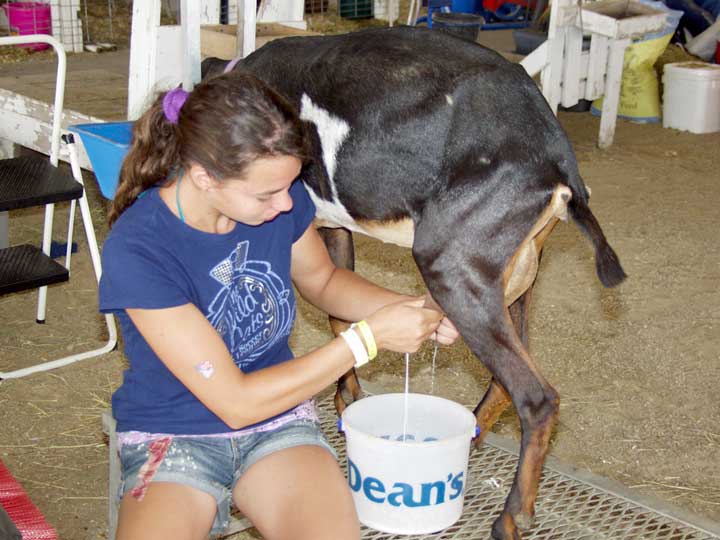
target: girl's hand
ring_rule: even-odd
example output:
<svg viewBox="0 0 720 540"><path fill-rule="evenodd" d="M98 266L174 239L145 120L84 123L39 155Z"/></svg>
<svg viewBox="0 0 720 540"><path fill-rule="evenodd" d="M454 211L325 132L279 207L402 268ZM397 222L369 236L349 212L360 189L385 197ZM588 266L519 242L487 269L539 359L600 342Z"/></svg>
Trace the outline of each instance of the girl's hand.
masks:
<svg viewBox="0 0 720 540"><path fill-rule="evenodd" d="M437 329L430 338L434 340L438 343L444 345L451 345L457 340L460 334L452 322L446 317L444 315Z"/></svg>
<svg viewBox="0 0 720 540"><path fill-rule="evenodd" d="M443 315L441 322L435 333L430 338L440 344L449 345L455 342L460 335L456 327L448 318ZM436 310L442 313L442 309L434 300L428 291L425 296L425 306Z"/></svg>
<svg viewBox="0 0 720 540"><path fill-rule="evenodd" d="M425 297L418 297L391 304L385 306L366 318L376 341L377 347L401 353L414 353L421 347L422 343L430 337L438 328L443 317L442 313L433 309L423 307L425 303Z"/></svg>

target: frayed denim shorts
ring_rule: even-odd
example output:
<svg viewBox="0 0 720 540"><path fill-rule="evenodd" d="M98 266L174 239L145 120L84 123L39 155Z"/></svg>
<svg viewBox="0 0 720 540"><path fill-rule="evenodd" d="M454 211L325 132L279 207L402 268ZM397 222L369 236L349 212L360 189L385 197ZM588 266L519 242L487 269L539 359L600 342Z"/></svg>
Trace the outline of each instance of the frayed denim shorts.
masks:
<svg viewBox="0 0 720 540"><path fill-rule="evenodd" d="M210 494L217 501L217 511L210 536L221 534L228 527L232 491L239 478L257 461L275 452L296 446L309 445L321 446L337 457L334 451L325 438L317 422L310 419L302 419L289 422L271 431L259 432L232 438L204 437L175 437L162 441L164 455L153 463L154 441L137 444L122 444L119 450L122 472L119 497L132 496L141 499L145 491L139 488L143 483L142 477L148 478L148 469L152 468L154 472L147 482L171 482L186 485Z"/></svg>

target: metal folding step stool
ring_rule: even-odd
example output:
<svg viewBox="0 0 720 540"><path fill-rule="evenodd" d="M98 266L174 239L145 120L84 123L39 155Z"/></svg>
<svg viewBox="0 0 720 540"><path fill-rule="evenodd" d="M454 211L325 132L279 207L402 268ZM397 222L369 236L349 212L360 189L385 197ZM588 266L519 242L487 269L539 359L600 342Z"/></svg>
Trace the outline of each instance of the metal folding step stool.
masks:
<svg viewBox="0 0 720 540"><path fill-rule="evenodd" d="M82 177L72 134L62 136L70 158L72 174L67 173L58 168L61 138L61 127L66 69L66 55L62 44L49 35L35 34L19 36L0 37L0 45L13 45L26 43L43 42L52 45L58 57L50 156L24 156L0 161L0 213L18 209L45 205L45 214L42 250L29 244L0 248L0 295L39 287L37 318L38 323L45 323L47 286L69 280L69 276L74 218L76 202L80 205L83 223L96 277L99 282L101 272L100 257L89 207L83 188ZM77 361L97 356L116 348L117 334L114 320L111 315L105 315L109 338L105 345L99 348L8 372L0 372L0 379L18 378L33 373L61 367ZM59 264L50 257L54 202L71 201L65 264Z"/></svg>

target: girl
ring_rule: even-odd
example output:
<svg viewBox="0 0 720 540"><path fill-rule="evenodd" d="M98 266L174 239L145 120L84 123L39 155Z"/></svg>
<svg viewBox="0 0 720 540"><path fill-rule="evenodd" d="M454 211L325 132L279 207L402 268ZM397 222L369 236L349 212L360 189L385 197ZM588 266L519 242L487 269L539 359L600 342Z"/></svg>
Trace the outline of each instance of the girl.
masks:
<svg viewBox="0 0 720 540"><path fill-rule="evenodd" d="M179 88L162 95L134 125L133 142L123 165L110 217L111 231L104 245L100 310L118 315L130 366L112 400L118 431L122 469L122 497L117 534L118 540L150 538L197 539L222 531L227 524L231 500L267 539L358 539L359 526L345 478L320 430L311 398L353 367L364 364L379 348L413 353L433 332L440 343L452 343L459 334L440 312L423 308L424 299L400 295L371 284L354 273L335 267L312 223L315 209L301 182L295 181L308 154L297 113L279 95L248 74L229 73L201 83L189 95ZM295 359L287 344L296 313L292 283L311 304L340 319L362 322L318 349Z"/></svg>

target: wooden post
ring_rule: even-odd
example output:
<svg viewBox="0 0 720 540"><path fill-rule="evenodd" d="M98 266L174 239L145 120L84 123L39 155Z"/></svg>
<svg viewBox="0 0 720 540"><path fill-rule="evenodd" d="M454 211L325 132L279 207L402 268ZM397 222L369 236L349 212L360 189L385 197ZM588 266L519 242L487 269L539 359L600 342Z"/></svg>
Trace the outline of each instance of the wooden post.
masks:
<svg viewBox="0 0 720 540"><path fill-rule="evenodd" d="M612 145L614 135L622 78L625 49L628 47L631 41L630 38L615 40L611 40L609 50L605 88L605 93L601 117L598 145L601 149L605 149Z"/></svg>
<svg viewBox="0 0 720 540"><path fill-rule="evenodd" d="M201 7L202 17L201 24L220 24L221 12L221 2L218 0L201 0Z"/></svg>
<svg viewBox="0 0 720 540"><path fill-rule="evenodd" d="M182 47L184 52L182 56L182 79L183 88L189 92L200 81L201 75L200 34L201 12L201 4L196 0L181 0Z"/></svg>
<svg viewBox="0 0 720 540"><path fill-rule="evenodd" d="M244 58L254 51L256 46L255 42L256 32L256 5L255 0L238 0L237 47L237 56Z"/></svg>
<svg viewBox="0 0 720 540"><path fill-rule="evenodd" d="M604 93L604 85L605 75L607 68L607 60L609 44L609 38L598 34L592 34L589 56L587 79L586 86L585 99L591 100L596 98Z"/></svg>
<svg viewBox="0 0 720 540"><path fill-rule="evenodd" d="M571 107L578 103L580 96L579 92L581 76L581 62L583 38L582 30L575 26L571 26L566 29L565 48L562 76L562 85L561 104L566 107Z"/></svg>
<svg viewBox="0 0 720 540"><path fill-rule="evenodd" d="M410 0L408 12L407 25L410 26L415 26L415 24L419 15L421 0Z"/></svg>
<svg viewBox="0 0 720 540"><path fill-rule="evenodd" d="M157 40L161 11L161 0L142 0L133 3L128 92L127 116L129 120L135 120L140 116L146 107L146 101L152 94L156 76Z"/></svg>
<svg viewBox="0 0 720 540"><path fill-rule="evenodd" d="M542 92L549 104L554 114L556 114L560 100L561 86L561 80L563 68L565 35L566 27L560 27L555 29L554 36L552 39L548 38L548 43L547 56L548 62L541 75L541 82Z"/></svg>

